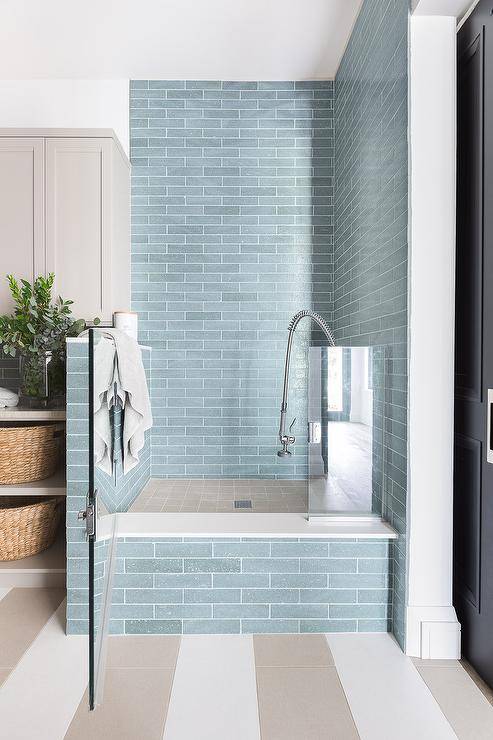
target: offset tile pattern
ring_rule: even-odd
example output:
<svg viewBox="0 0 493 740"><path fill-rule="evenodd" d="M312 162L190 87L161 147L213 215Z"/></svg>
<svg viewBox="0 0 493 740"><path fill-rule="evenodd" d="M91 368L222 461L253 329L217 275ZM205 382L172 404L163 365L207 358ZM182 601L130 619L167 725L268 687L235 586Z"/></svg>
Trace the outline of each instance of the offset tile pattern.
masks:
<svg viewBox="0 0 493 740"><path fill-rule="evenodd" d="M116 572L112 597L111 632L115 634L269 633L387 631L391 614L388 581L389 544L384 540L339 540L219 539L201 538L127 538L118 540ZM83 631L87 610L83 595L79 594L79 602L70 608L70 617L78 632Z"/></svg>
<svg viewBox="0 0 493 740"><path fill-rule="evenodd" d="M153 405L155 424L152 440L152 476L300 478L306 474L306 448L300 436L294 457L289 463L274 456L288 319L301 308L313 307L331 321L332 287L334 130L333 121L333 82L268 82L172 81L131 81L130 104L132 179L132 303L140 318L141 339L153 347ZM306 341L310 330L301 326L294 349L290 407L301 431L306 423Z"/></svg>
<svg viewBox="0 0 493 740"><path fill-rule="evenodd" d="M393 549L394 605L393 629L400 643L404 644L405 554L407 373L407 253L408 154L407 131L408 0L365 0L337 74L335 85L335 176L334 327L338 343L354 345L386 345L386 373L383 500L377 507L402 535Z"/></svg>

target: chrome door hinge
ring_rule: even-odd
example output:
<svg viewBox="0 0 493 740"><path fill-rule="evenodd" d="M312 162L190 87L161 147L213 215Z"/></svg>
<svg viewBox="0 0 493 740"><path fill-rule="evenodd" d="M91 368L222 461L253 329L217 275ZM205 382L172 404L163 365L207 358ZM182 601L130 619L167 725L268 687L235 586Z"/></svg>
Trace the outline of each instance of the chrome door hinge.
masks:
<svg viewBox="0 0 493 740"><path fill-rule="evenodd" d="M80 521L85 521L86 531L86 537L95 536L95 530L96 508L95 504L91 504L87 503L85 510L78 511L77 519Z"/></svg>

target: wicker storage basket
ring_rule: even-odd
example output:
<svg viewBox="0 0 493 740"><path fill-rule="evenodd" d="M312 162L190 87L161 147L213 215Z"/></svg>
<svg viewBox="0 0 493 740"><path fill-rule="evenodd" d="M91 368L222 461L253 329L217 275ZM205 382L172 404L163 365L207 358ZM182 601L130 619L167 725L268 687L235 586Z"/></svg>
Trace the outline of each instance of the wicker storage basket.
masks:
<svg viewBox="0 0 493 740"><path fill-rule="evenodd" d="M10 426L0 428L0 484L20 484L44 479L53 475L58 465L60 450L60 432L63 427L56 424L51 425L21 426Z"/></svg>
<svg viewBox="0 0 493 740"><path fill-rule="evenodd" d="M63 504L62 500L54 498L43 498L1 497L0 502L0 561L8 561L17 560L35 555L51 546L54 542Z"/></svg>

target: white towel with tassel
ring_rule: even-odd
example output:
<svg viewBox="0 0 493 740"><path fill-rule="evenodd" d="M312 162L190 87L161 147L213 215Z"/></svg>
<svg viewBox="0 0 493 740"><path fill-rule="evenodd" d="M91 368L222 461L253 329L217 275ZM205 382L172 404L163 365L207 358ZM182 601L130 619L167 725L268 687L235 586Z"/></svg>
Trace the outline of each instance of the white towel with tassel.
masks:
<svg viewBox="0 0 493 740"><path fill-rule="evenodd" d="M98 467L111 475L113 470L112 453L112 433L110 419L110 408L119 400L124 410L123 429L123 473L127 473L139 463L139 454L145 444L145 431L151 428L153 423L146 377L142 361L141 350L136 340L119 330L108 328L101 331L101 336L94 349L94 439L96 463Z"/></svg>

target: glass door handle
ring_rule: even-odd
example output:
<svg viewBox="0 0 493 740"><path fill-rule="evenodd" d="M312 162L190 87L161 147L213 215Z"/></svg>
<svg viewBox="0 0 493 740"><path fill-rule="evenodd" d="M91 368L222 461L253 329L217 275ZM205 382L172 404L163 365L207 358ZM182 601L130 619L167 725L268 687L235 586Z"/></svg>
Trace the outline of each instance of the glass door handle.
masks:
<svg viewBox="0 0 493 740"><path fill-rule="evenodd" d="M310 421L308 424L308 439L309 443L320 444L322 436L321 431L321 422L315 421Z"/></svg>

